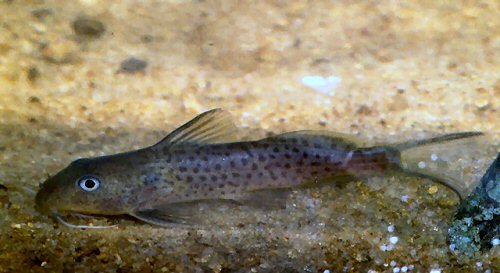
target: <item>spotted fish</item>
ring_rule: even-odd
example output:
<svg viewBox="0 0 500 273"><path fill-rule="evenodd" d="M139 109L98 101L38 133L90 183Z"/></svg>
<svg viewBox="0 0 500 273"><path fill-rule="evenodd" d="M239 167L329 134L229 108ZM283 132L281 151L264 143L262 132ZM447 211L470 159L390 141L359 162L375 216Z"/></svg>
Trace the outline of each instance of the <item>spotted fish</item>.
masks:
<svg viewBox="0 0 500 273"><path fill-rule="evenodd" d="M300 131L281 134L253 141L239 141L237 129L228 113L220 109L214 109L201 114L171 133L157 144L143 149L107 156L79 159L44 182L36 196L36 209L40 212L53 215L66 225L73 227L93 227L72 225L62 219L62 215L71 214L98 215L115 215L128 214L148 223L165 226L175 223L192 223L196 212L187 208L200 202L228 202L239 205L266 205L282 200L287 189L324 184L341 179L358 179L373 175L384 174L390 171L400 171L428 178L445 185L459 195L463 192L459 182L444 178L436 174L427 174L407 167L403 152L417 147L480 135L476 132L457 133L419 141L411 141L394 145L364 147L351 137L323 131Z"/></svg>

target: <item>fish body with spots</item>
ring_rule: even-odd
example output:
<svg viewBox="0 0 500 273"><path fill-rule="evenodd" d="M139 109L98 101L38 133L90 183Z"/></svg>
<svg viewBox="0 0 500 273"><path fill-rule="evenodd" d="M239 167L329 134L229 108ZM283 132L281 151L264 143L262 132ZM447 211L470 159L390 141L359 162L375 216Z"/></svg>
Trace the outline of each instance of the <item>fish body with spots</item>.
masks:
<svg viewBox="0 0 500 273"><path fill-rule="evenodd" d="M242 205L264 203L279 196L288 189L325 184L341 178L357 179L393 171L403 171L432 179L449 187L459 194L452 183L429 175L406 170L401 159L401 151L420 146L475 136L481 133L459 133L417 142L408 142L391 146L362 147L348 137L324 131L300 131L273 136L253 141L237 141L238 132L226 111L215 109L202 114L174 131L157 144L143 149L114 155L76 160L67 167L43 183L36 197L36 207L39 212L52 215L69 226L74 226L63 221L60 215L69 214L108 215L128 214L149 223L165 226L178 222L189 224L193 211L184 209L199 202L229 202Z"/></svg>

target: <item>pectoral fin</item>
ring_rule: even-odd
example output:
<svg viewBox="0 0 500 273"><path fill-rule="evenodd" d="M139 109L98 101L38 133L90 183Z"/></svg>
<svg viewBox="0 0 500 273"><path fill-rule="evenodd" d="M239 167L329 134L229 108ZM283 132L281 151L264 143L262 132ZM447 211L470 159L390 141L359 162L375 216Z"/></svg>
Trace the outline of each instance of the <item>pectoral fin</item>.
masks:
<svg viewBox="0 0 500 273"><path fill-rule="evenodd" d="M129 214L138 219L151 224L160 226L169 227L180 225L197 226L201 226L206 218L207 217L207 212L212 212L222 205L225 204L231 207L238 205L234 200L218 199L216 200L203 200L188 202L163 204L148 208L139 209Z"/></svg>

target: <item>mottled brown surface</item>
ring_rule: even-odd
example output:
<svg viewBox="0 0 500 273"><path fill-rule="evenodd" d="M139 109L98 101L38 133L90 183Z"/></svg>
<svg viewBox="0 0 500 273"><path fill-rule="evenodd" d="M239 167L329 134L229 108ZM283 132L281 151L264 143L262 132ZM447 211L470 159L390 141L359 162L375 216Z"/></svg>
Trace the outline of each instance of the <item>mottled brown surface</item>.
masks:
<svg viewBox="0 0 500 273"><path fill-rule="evenodd" d="M440 133L477 130L491 134L485 149L469 151L477 165L467 160L454 161L472 181L480 177L497 152L500 136L499 110L500 106L500 22L498 1L416 1L407 3L370 1L202 1L91 1L1 1L0 9L0 183L9 189L0 188L0 271L136 271L258 271L388 271L393 271L392 261L399 267L412 265L423 273L437 267L446 272L499 271L499 247L467 261L453 256L446 242L446 228L458 201L451 191L424 180L405 177L372 178L368 183L356 182L339 187L317 189L294 193L285 210L274 211L248 210L205 212L211 224L202 230L190 230L185 227L157 228L127 219L110 219L119 224L119 228L108 230L71 230L35 213L33 196L21 189L27 187L36 190L38 184L76 158L110 154L153 144L177 126L203 110L222 107L233 113L237 124L277 133L300 129L323 129L359 135L371 142L397 141ZM306 75L336 76L341 79L340 85L327 95L304 86L299 81ZM103 32L84 36L75 34L72 28L74 21L83 16L97 19L105 25ZM119 65L130 56L148 61L147 67L132 73L123 73ZM392 251L383 251L391 235L400 238ZM106 224L106 220L94 220L94 224Z"/></svg>

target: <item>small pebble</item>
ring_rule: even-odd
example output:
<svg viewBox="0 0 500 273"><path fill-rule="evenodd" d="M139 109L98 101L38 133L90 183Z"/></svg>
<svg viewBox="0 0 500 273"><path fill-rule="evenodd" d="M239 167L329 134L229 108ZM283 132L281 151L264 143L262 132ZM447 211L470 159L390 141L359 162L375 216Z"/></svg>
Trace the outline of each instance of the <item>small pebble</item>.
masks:
<svg viewBox="0 0 500 273"><path fill-rule="evenodd" d="M106 28L104 24L100 21L94 18L87 16L80 16L73 22L72 26L74 31L77 35L89 38L98 38L104 33Z"/></svg>
<svg viewBox="0 0 500 273"><path fill-rule="evenodd" d="M389 225L391 226L388 226L387 230L389 230L387 231L391 233L394 232L395 229L393 225Z"/></svg>
<svg viewBox="0 0 500 273"><path fill-rule="evenodd" d="M146 68L148 64L147 61L135 58L133 57L129 57L131 58L128 58L123 61L122 62L120 66L120 71L126 73L134 73L142 71Z"/></svg>
<svg viewBox="0 0 500 273"><path fill-rule="evenodd" d="M418 166L420 169L424 169L426 167L426 163L424 161L420 161L418 164Z"/></svg>
<svg viewBox="0 0 500 273"><path fill-rule="evenodd" d="M394 273L399 273L400 272L400 268L399 267L395 267L393 270Z"/></svg>
<svg viewBox="0 0 500 273"><path fill-rule="evenodd" d="M78 45L73 41L69 40L62 40L60 41L52 42L45 46L41 49L41 53L44 58L45 59L50 62L61 64L66 63L73 61L76 57L77 53L79 49Z"/></svg>
<svg viewBox="0 0 500 273"><path fill-rule="evenodd" d="M431 268L430 273L441 273L441 269L432 269Z"/></svg>
<svg viewBox="0 0 500 273"><path fill-rule="evenodd" d="M401 201L407 203L408 201L408 195L405 195L401 196Z"/></svg>
<svg viewBox="0 0 500 273"><path fill-rule="evenodd" d="M500 244L500 239L496 238L492 240L491 243L493 246L496 246Z"/></svg>
<svg viewBox="0 0 500 273"><path fill-rule="evenodd" d="M434 194L437 193L438 189L438 187L436 186L432 186L428 189L428 193L430 194Z"/></svg>
<svg viewBox="0 0 500 273"><path fill-rule="evenodd" d="M408 271L408 267L407 266L403 266L402 268L401 266L401 272L407 272Z"/></svg>
<svg viewBox="0 0 500 273"><path fill-rule="evenodd" d="M392 236L392 238L391 236L389 240L392 244L396 244L399 240L400 239L396 236Z"/></svg>
<svg viewBox="0 0 500 273"><path fill-rule="evenodd" d="M432 153L434 154L431 155L431 159L432 161L436 161L438 158L437 154Z"/></svg>

